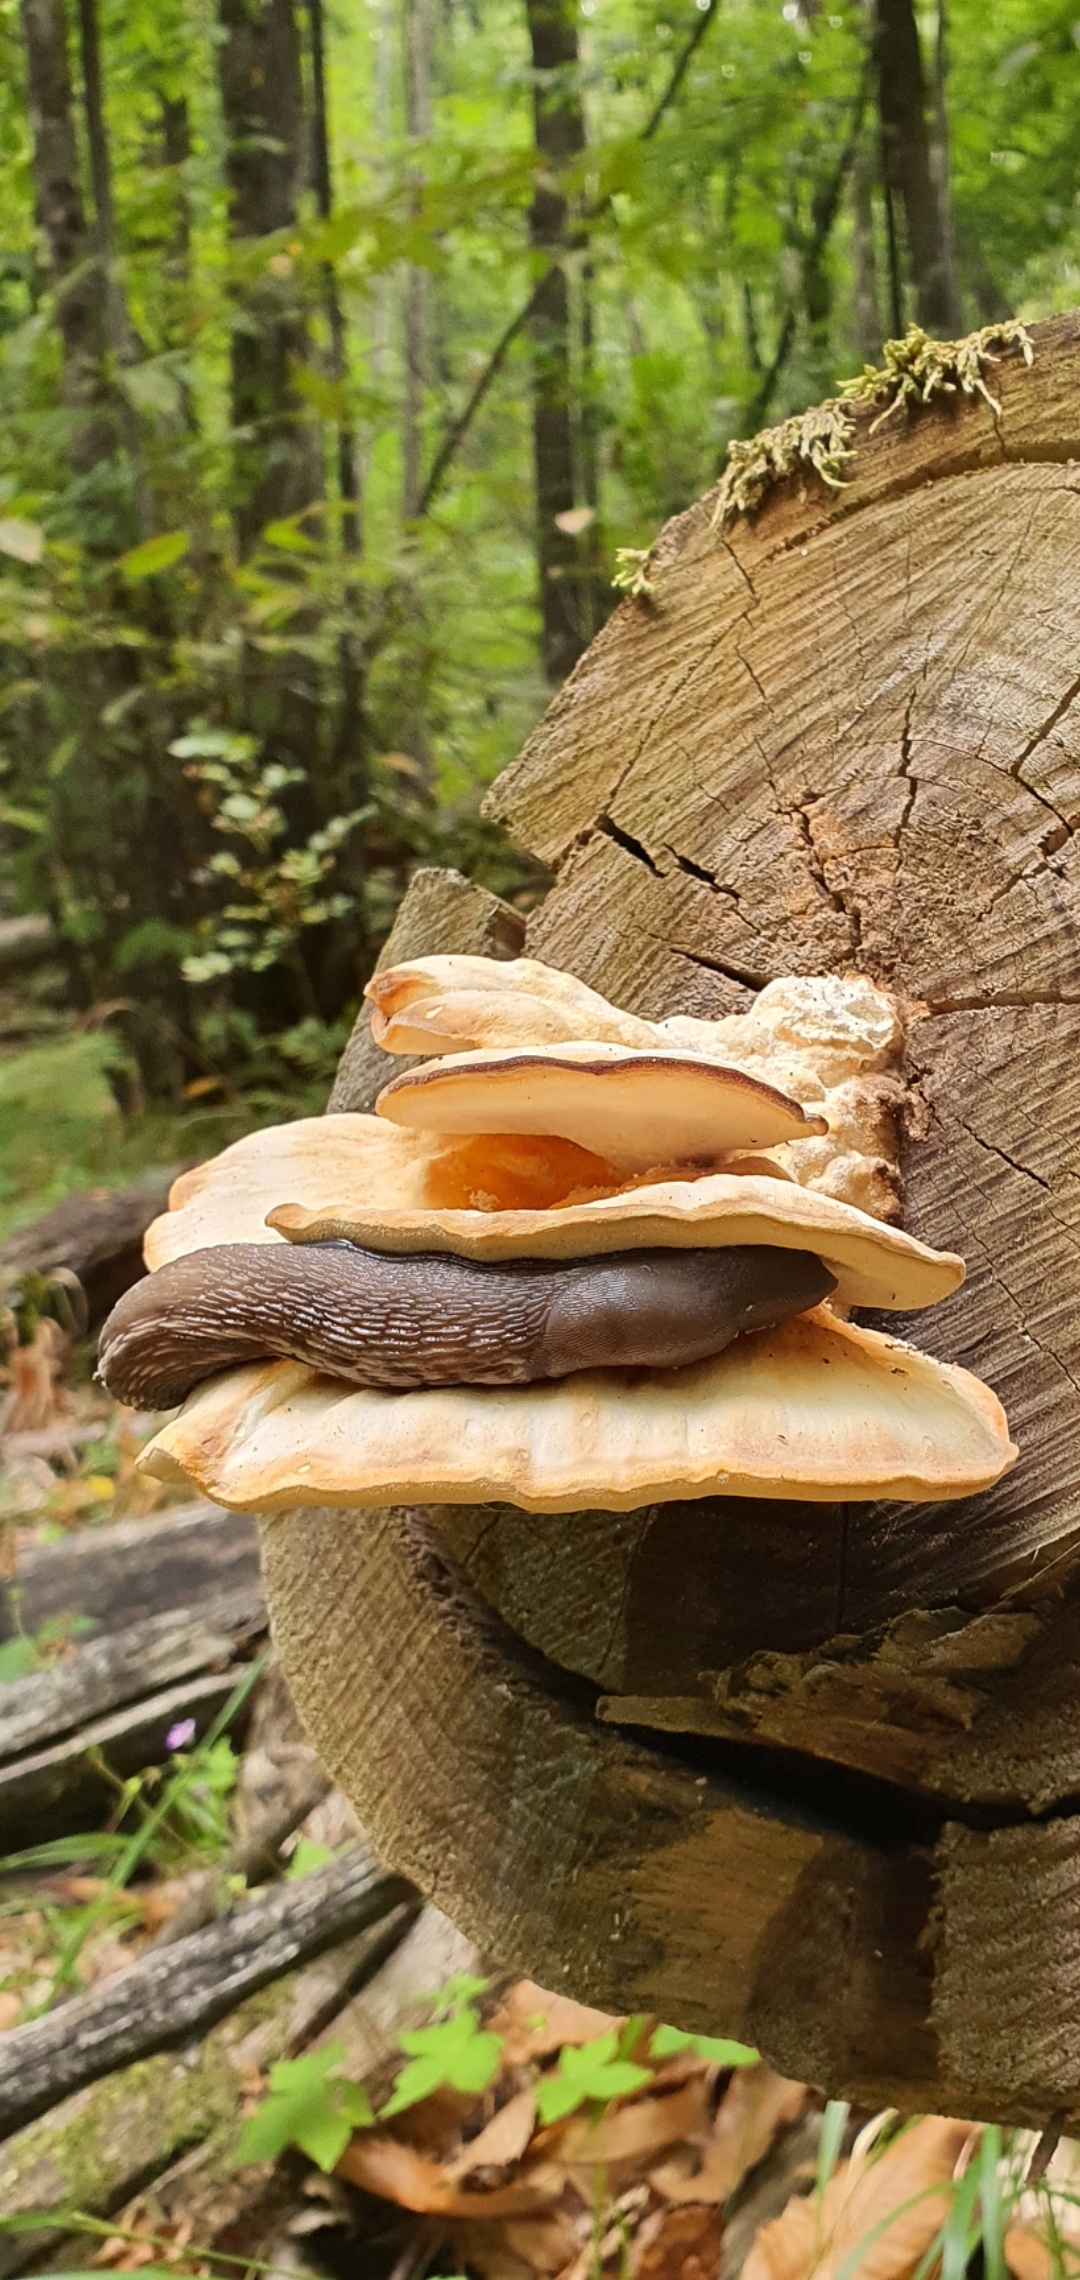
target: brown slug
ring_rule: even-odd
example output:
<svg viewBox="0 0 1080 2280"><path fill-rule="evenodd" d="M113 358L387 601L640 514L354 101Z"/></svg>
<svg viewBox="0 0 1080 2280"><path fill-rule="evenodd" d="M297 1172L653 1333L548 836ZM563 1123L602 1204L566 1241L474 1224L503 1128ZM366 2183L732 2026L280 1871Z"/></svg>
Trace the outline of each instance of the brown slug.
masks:
<svg viewBox="0 0 1080 2280"><path fill-rule="evenodd" d="M135 1284L113 1309L101 1333L98 1371L110 1394L139 1408L166 1408L180 1401L200 1382L231 1367L272 1358L289 1358L356 1385L385 1388L464 1384L512 1386L594 1367L672 1367L714 1356L743 1331L766 1327L811 1308L835 1288L835 1279L813 1253L761 1246L692 1250L654 1249L560 1262L526 1260L493 1264L443 1254L389 1255L334 1241L307 1245L226 1244L189 1253Z"/></svg>

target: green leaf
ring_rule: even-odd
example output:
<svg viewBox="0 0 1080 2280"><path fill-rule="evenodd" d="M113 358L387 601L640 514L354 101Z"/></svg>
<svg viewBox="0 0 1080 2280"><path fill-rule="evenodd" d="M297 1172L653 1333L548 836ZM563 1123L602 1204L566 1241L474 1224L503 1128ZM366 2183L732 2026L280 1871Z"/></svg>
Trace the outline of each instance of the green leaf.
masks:
<svg viewBox="0 0 1080 2280"><path fill-rule="evenodd" d="M335 2043L299 2059L280 2062L271 2069L269 2094L244 2125L236 2157L240 2164L273 2160L290 2144L298 2147L324 2171L332 2170L355 2130L369 2127L374 2119L367 2097L360 2085L330 2078L344 2056L343 2045Z"/></svg>
<svg viewBox="0 0 1080 2280"><path fill-rule="evenodd" d="M301 1836L289 1861L286 1872L287 1879L296 1879L327 1865L334 1857L332 1848Z"/></svg>
<svg viewBox="0 0 1080 2280"><path fill-rule="evenodd" d="M653 2032L648 2055L657 2060L689 2049L709 2063L732 2069L751 2066L760 2062L760 2053L752 2047L730 2039L691 2034L662 2024Z"/></svg>
<svg viewBox="0 0 1080 2280"><path fill-rule="evenodd" d="M45 540L44 530L37 524L20 516L0 517L0 552L24 563L34 565L41 561L44 550Z"/></svg>
<svg viewBox="0 0 1080 2280"><path fill-rule="evenodd" d="M117 972L127 972L165 959L181 961L188 951L191 939L190 933L180 929L159 918L150 918L141 922L121 938L114 953L113 963Z"/></svg>
<svg viewBox="0 0 1080 2280"><path fill-rule="evenodd" d="M850 2112L850 2103L830 2099L825 2105L819 2142L814 2192L816 2200L820 2203L837 2163Z"/></svg>
<svg viewBox="0 0 1080 2280"><path fill-rule="evenodd" d="M305 554L315 554L321 551L317 542L300 527L299 517L294 516L272 520L265 525L261 534L264 542L284 551Z"/></svg>
<svg viewBox="0 0 1080 2280"><path fill-rule="evenodd" d="M154 359L139 365L125 368L120 375L120 383L128 399L140 414L178 420L183 410L183 394L177 374L160 360Z"/></svg>
<svg viewBox="0 0 1080 2280"><path fill-rule="evenodd" d="M25 1636L17 1636L0 1643L0 1684L28 1675L39 1667L41 1659L33 1639Z"/></svg>
<svg viewBox="0 0 1080 2280"><path fill-rule="evenodd" d="M116 1832L87 1832L82 1834L58 1838L7 1856L0 1857L0 1876L14 1875L66 1866L74 1862L107 1861L122 1854L126 1839Z"/></svg>
<svg viewBox="0 0 1080 2280"><path fill-rule="evenodd" d="M380 2111L385 2118L414 2105L440 2087L448 2087L467 2094L476 2094L488 2087L501 2065L502 2038L481 2028L476 2011L467 2002L455 2010L449 2018L433 2026L404 2033L399 2040L411 2062L400 2073L389 2101Z"/></svg>
<svg viewBox="0 0 1080 2280"><path fill-rule="evenodd" d="M258 749L257 740L248 735L227 730L197 729L172 741L168 747L170 754L181 759L222 757L237 763L253 758Z"/></svg>
<svg viewBox="0 0 1080 2280"><path fill-rule="evenodd" d="M44 834L47 829L47 820L40 812L0 800L0 823L38 835Z"/></svg>
<svg viewBox="0 0 1080 2280"><path fill-rule="evenodd" d="M617 2030L611 2029L584 2046L563 2048L556 2070L541 2080L537 2089L537 2108L541 2121L546 2124L564 2117L588 2102L606 2106L615 2098L631 2094L651 2080L649 2069L617 2056L619 2041Z"/></svg>
<svg viewBox="0 0 1080 2280"><path fill-rule="evenodd" d="M139 581L169 569L187 553L190 545L190 535L185 531L174 531L149 538L120 556L118 566L129 581Z"/></svg>
<svg viewBox="0 0 1080 2280"><path fill-rule="evenodd" d="M294 364L291 368L291 378L299 394L308 402L319 417L328 421L339 422L347 417L349 406L347 393L342 382L328 379L313 366Z"/></svg>

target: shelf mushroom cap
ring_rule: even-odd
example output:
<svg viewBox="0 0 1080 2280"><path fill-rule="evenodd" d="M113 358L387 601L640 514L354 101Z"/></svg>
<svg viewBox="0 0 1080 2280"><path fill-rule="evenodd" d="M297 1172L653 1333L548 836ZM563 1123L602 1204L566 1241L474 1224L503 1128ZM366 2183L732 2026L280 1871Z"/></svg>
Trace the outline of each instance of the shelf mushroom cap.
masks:
<svg viewBox="0 0 1080 2280"><path fill-rule="evenodd" d="M662 1180L587 1202L529 1210L433 1209L424 1196L436 1149L431 1138L362 1114L310 1118L252 1133L174 1183L170 1210L153 1222L146 1239L146 1262L153 1269L195 1250L225 1243L346 1240L386 1253L445 1252L479 1260L569 1258L656 1247L701 1248L755 1244L814 1251L837 1279L837 1302L892 1310L923 1308L946 1297L964 1281L964 1262L955 1254L934 1251L913 1236L827 1194L768 1176L720 1172L691 1180Z"/></svg>
<svg viewBox="0 0 1080 2280"><path fill-rule="evenodd" d="M702 1055L591 1041L530 1049L481 1050L448 1055L393 1079L377 1097L376 1115L410 1129L446 1135L517 1134L563 1138L602 1157L627 1174L682 1162L710 1163L731 1152L770 1147L827 1131L823 1118L807 1117L800 1104L755 1076Z"/></svg>
<svg viewBox="0 0 1080 2280"><path fill-rule="evenodd" d="M232 1371L201 1388L143 1452L140 1466L156 1478L185 1481L224 1504L268 1515L297 1506L504 1500L536 1513L591 1509L623 1511L654 1501L727 1495L812 1502L890 1498L920 1503L962 1497L994 1484L1017 1459L1000 1403L988 1388L964 1369L936 1362L891 1337L838 1321L827 1306L744 1338L710 1361L674 1371L590 1371L552 1383L505 1389L454 1387L395 1393L352 1390L290 1361Z"/></svg>
<svg viewBox="0 0 1080 2280"><path fill-rule="evenodd" d="M471 954L446 954L412 960L374 973L363 992L372 1005L371 1035L389 1054L440 1053L473 1047L550 1045L582 1038L645 1047L658 1043L657 1025L616 1007L576 977L532 959L499 960Z"/></svg>

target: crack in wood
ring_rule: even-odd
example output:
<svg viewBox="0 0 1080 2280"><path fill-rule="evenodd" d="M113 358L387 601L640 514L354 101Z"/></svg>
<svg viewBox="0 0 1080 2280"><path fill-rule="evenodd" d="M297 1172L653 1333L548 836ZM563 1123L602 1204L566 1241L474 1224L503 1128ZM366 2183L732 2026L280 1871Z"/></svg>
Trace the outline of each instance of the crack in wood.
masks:
<svg viewBox="0 0 1080 2280"><path fill-rule="evenodd" d="M740 987L757 991L764 988L773 977L768 973L737 964L730 960L725 961L705 953L686 949L673 942L667 942L665 946L671 954L706 971L713 972L735 983Z"/></svg>
<svg viewBox="0 0 1080 2280"><path fill-rule="evenodd" d="M1021 771L1025 763L1040 744L1044 742L1071 707L1080 693L1080 674L1071 683L1058 703L1044 721L1035 731L1016 760L1010 768L1009 773L1022 781Z"/></svg>
<svg viewBox="0 0 1080 2280"><path fill-rule="evenodd" d="M653 857L643 843L613 821L609 814L605 813L597 819L595 830L611 840L647 868L654 877L659 879L663 875Z"/></svg>

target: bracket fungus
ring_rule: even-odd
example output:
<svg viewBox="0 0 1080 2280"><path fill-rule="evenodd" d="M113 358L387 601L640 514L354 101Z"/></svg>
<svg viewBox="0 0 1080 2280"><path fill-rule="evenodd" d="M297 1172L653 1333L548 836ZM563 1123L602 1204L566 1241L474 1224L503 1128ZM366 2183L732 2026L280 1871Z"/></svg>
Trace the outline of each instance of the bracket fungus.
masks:
<svg viewBox="0 0 1080 2280"><path fill-rule="evenodd" d="M123 1299L102 1332L101 1374L120 1396L155 1405L188 1398L143 1454L150 1473L189 1480L219 1501L269 1513L299 1504L507 1501L530 1511L626 1510L650 1500L726 1494L767 1498L932 1500L964 1496L997 1480L1016 1458L1000 1403L975 1376L844 1318L852 1305L901 1310L933 1304L959 1286L964 1264L895 1226L898 1189L893 1143L904 1027L897 1001L865 978L791 978L768 985L747 1015L646 1023L535 960L424 959L373 978L374 1029L388 1052L425 1050L432 1058L386 1085L371 1116L337 1115L254 1134L180 1181L146 1241L151 1277Z"/></svg>

